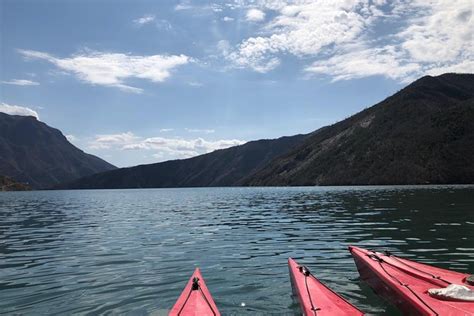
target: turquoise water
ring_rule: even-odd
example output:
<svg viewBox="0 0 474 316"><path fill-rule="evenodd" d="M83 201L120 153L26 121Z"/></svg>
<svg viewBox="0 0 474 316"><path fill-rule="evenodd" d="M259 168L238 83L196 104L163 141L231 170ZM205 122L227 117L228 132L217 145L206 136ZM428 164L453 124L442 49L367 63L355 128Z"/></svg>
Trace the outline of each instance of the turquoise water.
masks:
<svg viewBox="0 0 474 316"><path fill-rule="evenodd" d="M474 272L474 186L446 186L442 187L353 187L293 188L223 188L8 192L0 193L0 312L27 314L114 314L161 315L171 308L195 267L199 266L220 311L227 315L283 314L298 315L298 306L293 303L286 259L291 256L309 267L315 275L358 307L369 314L398 314L396 309L388 305L359 280L357 271L346 247L351 244L378 249L388 249L395 254L451 269Z"/></svg>

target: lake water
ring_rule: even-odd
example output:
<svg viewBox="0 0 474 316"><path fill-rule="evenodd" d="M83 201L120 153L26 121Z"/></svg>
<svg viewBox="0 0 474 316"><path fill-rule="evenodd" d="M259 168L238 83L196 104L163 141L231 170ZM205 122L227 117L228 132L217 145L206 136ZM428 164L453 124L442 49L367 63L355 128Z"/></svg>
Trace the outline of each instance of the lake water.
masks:
<svg viewBox="0 0 474 316"><path fill-rule="evenodd" d="M351 244L374 249L388 249L394 253L446 268L474 273L474 186L427 187L335 187L297 188L222 188L8 192L0 193L0 313L39 314L114 314L161 315L171 308L195 268L199 266L220 311L225 315L298 314L298 306L293 303L286 259L291 256L309 267L312 272L329 286L367 313L398 315L397 310L386 303L361 282L347 246Z"/></svg>

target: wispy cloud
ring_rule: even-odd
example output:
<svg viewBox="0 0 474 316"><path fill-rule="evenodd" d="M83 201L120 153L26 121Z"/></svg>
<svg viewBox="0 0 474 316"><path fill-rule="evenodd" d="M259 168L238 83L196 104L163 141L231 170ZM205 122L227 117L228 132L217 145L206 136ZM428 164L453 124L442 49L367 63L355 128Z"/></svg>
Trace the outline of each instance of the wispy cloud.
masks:
<svg viewBox="0 0 474 316"><path fill-rule="evenodd" d="M186 131L192 133L199 133L210 134L215 132L215 130L213 129L199 129L185 128Z"/></svg>
<svg viewBox="0 0 474 316"><path fill-rule="evenodd" d="M11 79L13 80L6 81L2 81L3 84L13 85L24 86L36 86L40 84L39 82L23 79Z"/></svg>
<svg viewBox="0 0 474 316"><path fill-rule="evenodd" d="M474 45L472 45L472 30L474 26L472 15L472 0L444 0L426 1L422 0L372 1L360 0L348 1L344 0L260 1L240 1L243 5L262 12L271 11L276 15L262 26L258 35L247 38L232 49L222 51L223 55L237 68L249 68L255 71L265 73L279 66L284 60L284 55L291 55L310 63L303 69L308 73L329 75L335 80L340 80L380 75L402 81L430 73L438 73L444 70L454 70L464 72L474 72ZM392 27L383 29L379 27L382 23Z"/></svg>
<svg viewBox="0 0 474 316"><path fill-rule="evenodd" d="M416 63L404 61L403 56L400 56L395 47L391 46L387 46L380 48L375 48L365 47L361 45L355 44L346 46L343 51L325 60L320 60L305 68L305 71L316 74L317 73L330 75L333 81L354 79L376 75L382 75L397 80L401 80L420 70L420 66Z"/></svg>
<svg viewBox="0 0 474 316"><path fill-rule="evenodd" d="M133 22L136 26L141 27L145 25L154 25L156 28L164 30L172 30L173 27L169 21L164 19L157 19L155 15L148 14L141 17L137 19L133 20Z"/></svg>
<svg viewBox="0 0 474 316"><path fill-rule="evenodd" d="M147 56L133 55L118 53L107 53L92 51L88 51L65 58L61 58L55 57L47 53L33 50L18 50L26 59L38 59L50 62L61 70L72 74L82 81L86 82L93 85L98 85L118 88L126 92L139 93L143 92L142 88L133 87L126 84L125 80L129 78L136 78L149 80L156 83L164 81L170 77L173 69L190 62L191 58L185 55L155 55Z"/></svg>
<svg viewBox="0 0 474 316"><path fill-rule="evenodd" d="M188 3L182 3L178 4L173 8L177 11L188 10L193 9L193 6Z"/></svg>
<svg viewBox="0 0 474 316"><path fill-rule="evenodd" d="M131 132L123 132L125 133L113 134L106 134L96 135L95 139L89 144L89 148L94 149L107 149L118 146L121 147L126 144L132 143L138 140L140 138L136 136Z"/></svg>
<svg viewBox="0 0 474 316"><path fill-rule="evenodd" d="M133 21L136 25L141 26L145 25L146 24L152 23L155 19L156 18L155 15L152 15L148 14L150 15L145 15L141 17L134 20Z"/></svg>
<svg viewBox="0 0 474 316"><path fill-rule="evenodd" d="M12 105L4 103L0 103L0 112L5 113L11 115L32 116L39 120L39 116L37 112L34 110L28 107L16 105Z"/></svg>
<svg viewBox="0 0 474 316"><path fill-rule="evenodd" d="M79 140L78 139L76 136L75 136L71 134L67 134L69 135L65 135L66 139L70 142L73 143Z"/></svg>
<svg viewBox="0 0 474 316"><path fill-rule="evenodd" d="M179 137L172 138L160 137L151 137L147 138L137 136L131 132L126 132L117 134L97 135L89 144L89 149L127 150L142 150L151 151L154 158L165 158L169 159L186 158L238 145L245 143L245 141L233 139L208 140L201 138L186 139Z"/></svg>
<svg viewBox="0 0 474 316"><path fill-rule="evenodd" d="M175 130L172 128L163 128L159 130L161 131L159 132L170 132Z"/></svg>
<svg viewBox="0 0 474 316"><path fill-rule="evenodd" d="M189 11L193 14L198 15L213 13L218 13L223 12L225 8L229 8L229 5L230 4L212 3L204 4L192 3L189 1L182 1L181 3L177 4L174 8L175 11ZM230 5L231 8L233 6L231 5Z"/></svg>

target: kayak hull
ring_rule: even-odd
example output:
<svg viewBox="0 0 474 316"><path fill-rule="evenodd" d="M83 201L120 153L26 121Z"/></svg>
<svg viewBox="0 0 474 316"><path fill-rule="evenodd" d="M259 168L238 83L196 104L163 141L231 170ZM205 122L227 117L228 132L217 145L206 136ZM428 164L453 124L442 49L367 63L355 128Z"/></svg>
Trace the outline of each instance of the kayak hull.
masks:
<svg viewBox="0 0 474 316"><path fill-rule="evenodd" d="M427 293L428 289L437 288L443 288L452 283L462 285L473 288L464 282L468 275L434 267L394 256L371 251L353 246L349 247L362 280L364 281L378 294L394 305L405 314L410 315L474 315L474 303L470 302L452 301L443 300L432 297Z"/></svg>
<svg viewBox="0 0 474 316"><path fill-rule="evenodd" d="M169 314L171 316L221 316L214 301L207 287L199 269L197 267L186 285L180 296L171 310Z"/></svg>
<svg viewBox="0 0 474 316"><path fill-rule="evenodd" d="M311 315L326 316L324 315L343 316L352 316L363 315L363 313L339 295L327 287L311 274L306 273L297 262L290 258L288 260L289 272L294 295L295 295L299 303L302 313L307 316Z"/></svg>
<svg viewBox="0 0 474 316"><path fill-rule="evenodd" d="M354 260L362 280L366 283L372 288L374 292L383 297L392 304L396 306L405 315L430 315L426 314L420 313L419 308L414 306L406 301L401 293L395 288L389 286L385 283L380 280L381 276L379 275L366 265L365 262L358 257L354 256Z"/></svg>

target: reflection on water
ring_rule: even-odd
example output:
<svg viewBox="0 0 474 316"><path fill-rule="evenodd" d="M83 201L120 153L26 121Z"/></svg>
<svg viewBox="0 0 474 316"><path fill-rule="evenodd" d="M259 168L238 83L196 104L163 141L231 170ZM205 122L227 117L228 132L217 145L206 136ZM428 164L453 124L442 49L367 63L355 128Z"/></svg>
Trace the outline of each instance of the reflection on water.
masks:
<svg viewBox="0 0 474 316"><path fill-rule="evenodd" d="M218 306L223 314L266 314L271 312L294 315L298 313L298 306L293 303L286 262L290 256L305 264L328 285L366 312L374 314L398 314L394 308L386 304L359 281L357 271L347 249L348 244L388 250L424 262L461 271L474 271L474 186L448 186L440 187L241 188L227 188L18 192L0 193L0 313L38 314L105 313L161 314L172 306L196 265L200 267Z"/></svg>

